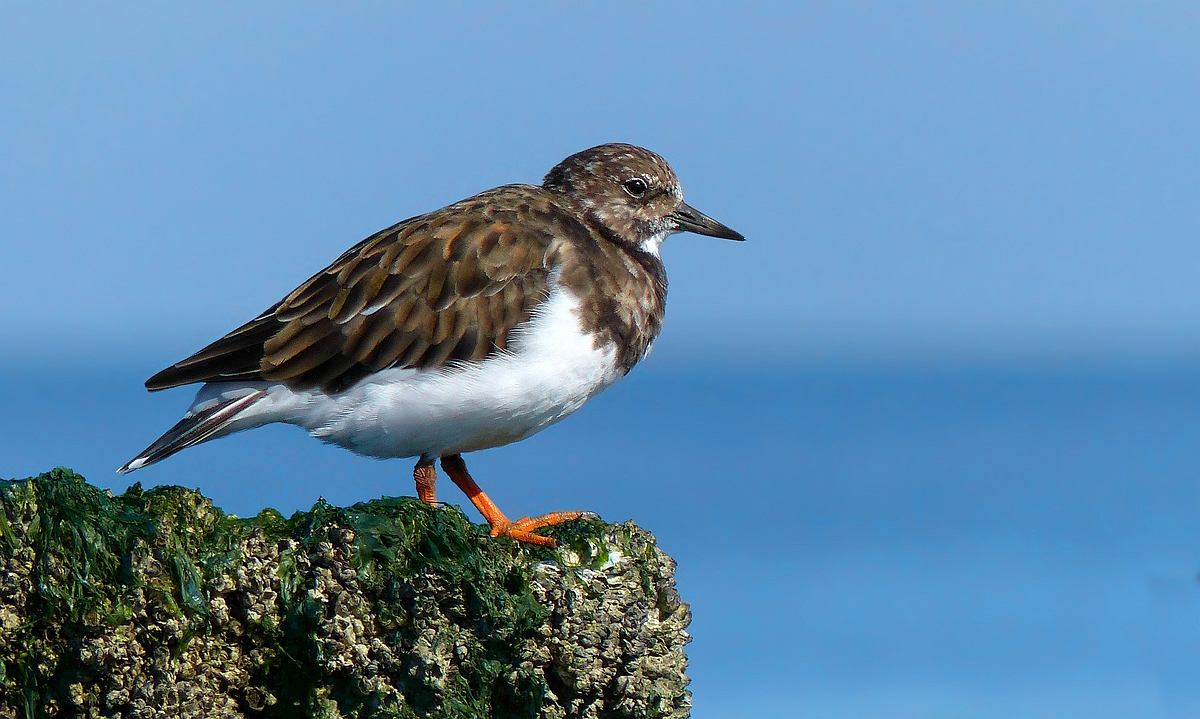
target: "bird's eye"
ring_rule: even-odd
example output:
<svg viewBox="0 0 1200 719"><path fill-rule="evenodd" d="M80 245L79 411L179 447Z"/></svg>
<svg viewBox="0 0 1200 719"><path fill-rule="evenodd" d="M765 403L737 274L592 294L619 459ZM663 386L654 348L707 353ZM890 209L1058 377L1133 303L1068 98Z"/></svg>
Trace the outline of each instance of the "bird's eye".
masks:
<svg viewBox="0 0 1200 719"><path fill-rule="evenodd" d="M644 196L648 188L646 181L640 178L633 178L623 183L623 187L627 193L636 198Z"/></svg>

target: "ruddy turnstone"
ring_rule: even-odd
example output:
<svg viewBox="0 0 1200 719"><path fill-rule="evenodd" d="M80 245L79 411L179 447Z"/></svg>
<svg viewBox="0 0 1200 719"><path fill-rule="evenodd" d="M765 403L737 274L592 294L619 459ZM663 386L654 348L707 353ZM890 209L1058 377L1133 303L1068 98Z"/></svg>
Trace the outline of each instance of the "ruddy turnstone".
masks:
<svg viewBox="0 0 1200 719"><path fill-rule="evenodd" d="M150 391L204 382L183 419L118 472L127 473L155 463L187 447L276 421L298 425L318 439L376 458L418 457L414 472L419 499L435 505L436 460L488 521L492 535L545 546L555 543L534 530L581 516L583 512L558 512L510 521L470 478L461 454L520 441L566 417L626 373L648 353L661 328L668 282L658 250L666 236L683 231L735 240L744 236L686 205L678 179L665 160L653 152L628 144L606 144L572 155L550 170L541 185L506 185L397 224L368 237L253 320L145 382Z"/></svg>

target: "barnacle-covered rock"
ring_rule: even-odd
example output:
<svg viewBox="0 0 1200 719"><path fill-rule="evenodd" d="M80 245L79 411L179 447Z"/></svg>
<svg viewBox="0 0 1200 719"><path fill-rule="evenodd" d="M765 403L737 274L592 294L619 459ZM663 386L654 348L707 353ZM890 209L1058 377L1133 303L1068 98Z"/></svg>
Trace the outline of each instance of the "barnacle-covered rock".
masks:
<svg viewBox="0 0 1200 719"><path fill-rule="evenodd" d="M690 706L684 651L689 612L674 589L674 562L657 548L651 535L634 525L582 520L549 530L561 541L558 549L532 547L489 537L454 507L431 508L412 498L385 498L340 509L323 503L287 519L270 509L249 520L226 515L195 491L170 486L144 491L138 484L119 497L94 487L68 470L58 469L30 480L0 481L0 719L24 717L687 717Z"/></svg>

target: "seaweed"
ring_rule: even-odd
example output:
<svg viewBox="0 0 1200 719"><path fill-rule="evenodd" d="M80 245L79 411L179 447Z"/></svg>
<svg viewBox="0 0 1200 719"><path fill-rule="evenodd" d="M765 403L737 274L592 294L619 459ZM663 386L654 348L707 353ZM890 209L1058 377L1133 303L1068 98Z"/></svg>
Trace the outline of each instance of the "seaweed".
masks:
<svg viewBox="0 0 1200 719"><path fill-rule="evenodd" d="M674 564L640 527L583 519L551 529L561 545L553 550L494 538L454 506L431 507L413 498L386 497L341 508L322 502L287 519L271 508L245 520L226 514L193 489L135 485L119 496L97 488L69 470L60 468L27 480L0 481L0 718L59 716L459 717L685 717L690 707L683 649L690 612L674 590Z"/></svg>

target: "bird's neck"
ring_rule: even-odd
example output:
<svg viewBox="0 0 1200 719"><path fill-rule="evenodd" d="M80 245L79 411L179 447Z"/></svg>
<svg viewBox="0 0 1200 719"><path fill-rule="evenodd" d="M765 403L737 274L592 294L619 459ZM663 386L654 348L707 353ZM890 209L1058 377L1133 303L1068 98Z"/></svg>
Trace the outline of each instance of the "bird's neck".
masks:
<svg viewBox="0 0 1200 719"><path fill-rule="evenodd" d="M661 329L666 303L667 279L664 265L657 253L616 236L610 229L589 223L595 243L578 247L577 253L563 268L562 280L581 300L581 318L585 330L595 335L598 343L612 345L616 353L617 365L622 373L626 373L649 352Z"/></svg>

